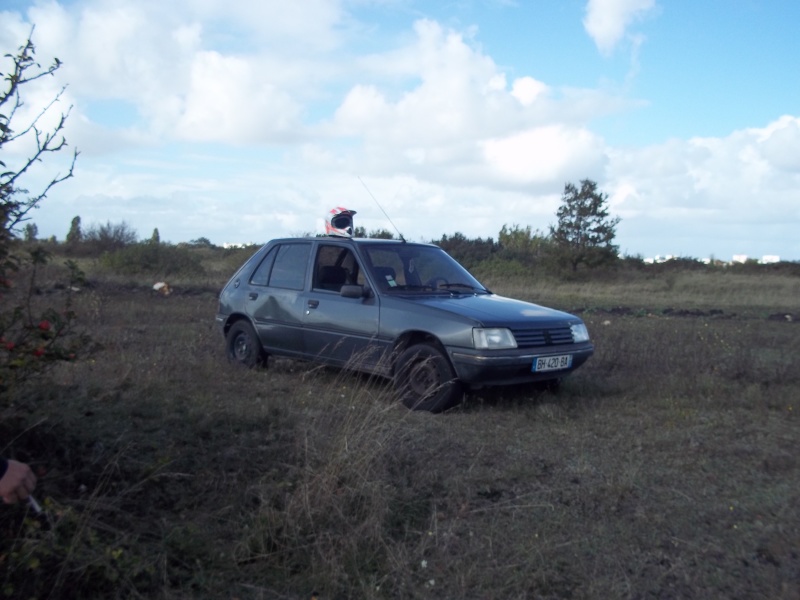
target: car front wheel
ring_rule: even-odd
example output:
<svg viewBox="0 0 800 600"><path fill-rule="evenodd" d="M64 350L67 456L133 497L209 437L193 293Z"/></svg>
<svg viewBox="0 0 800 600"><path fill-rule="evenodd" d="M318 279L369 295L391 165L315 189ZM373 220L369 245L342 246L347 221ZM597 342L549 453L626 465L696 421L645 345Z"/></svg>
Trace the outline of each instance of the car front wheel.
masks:
<svg viewBox="0 0 800 600"><path fill-rule="evenodd" d="M404 405L413 410L421 410L433 412L441 412L457 404L463 396L462 384L457 380L450 364L445 355L437 348L429 344L416 344L403 351L397 359L395 374L395 386Z"/></svg>
<svg viewBox="0 0 800 600"><path fill-rule="evenodd" d="M230 362L251 368L261 365L266 364L266 357L264 353L259 340L252 326L247 321L238 321L231 326L226 336L227 356Z"/></svg>

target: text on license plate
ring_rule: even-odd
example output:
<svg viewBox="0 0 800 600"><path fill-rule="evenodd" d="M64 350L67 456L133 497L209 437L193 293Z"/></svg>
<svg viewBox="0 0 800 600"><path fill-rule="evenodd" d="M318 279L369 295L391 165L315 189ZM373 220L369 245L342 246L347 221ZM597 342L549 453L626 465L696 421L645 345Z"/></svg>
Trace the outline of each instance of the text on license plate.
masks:
<svg viewBox="0 0 800 600"><path fill-rule="evenodd" d="M532 369L533 372L541 372L557 370L570 368L572 363L572 355L568 355L546 356L534 358Z"/></svg>

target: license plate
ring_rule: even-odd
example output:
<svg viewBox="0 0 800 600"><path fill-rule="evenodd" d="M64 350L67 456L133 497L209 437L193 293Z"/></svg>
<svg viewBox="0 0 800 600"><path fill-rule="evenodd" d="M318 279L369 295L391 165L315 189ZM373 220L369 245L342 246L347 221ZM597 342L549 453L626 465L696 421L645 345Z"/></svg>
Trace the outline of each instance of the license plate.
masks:
<svg viewBox="0 0 800 600"><path fill-rule="evenodd" d="M533 372L542 372L558 370L570 368L572 364L572 355L559 355L555 356L546 356L534 358L532 369Z"/></svg>

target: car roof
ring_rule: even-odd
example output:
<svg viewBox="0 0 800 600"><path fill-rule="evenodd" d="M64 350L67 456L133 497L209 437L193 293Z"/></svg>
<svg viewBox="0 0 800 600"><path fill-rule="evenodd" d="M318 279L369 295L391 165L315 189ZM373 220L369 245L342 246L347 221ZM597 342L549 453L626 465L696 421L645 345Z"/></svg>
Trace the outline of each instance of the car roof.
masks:
<svg viewBox="0 0 800 600"><path fill-rule="evenodd" d="M271 240L268 244L293 242L304 241L302 242L315 241L330 241L348 244L356 244L360 245L370 243L368 244L405 245L424 246L439 247L434 244L423 242L409 242L405 240L374 238L347 238L339 236L318 236L310 237L297 237L279 238Z"/></svg>

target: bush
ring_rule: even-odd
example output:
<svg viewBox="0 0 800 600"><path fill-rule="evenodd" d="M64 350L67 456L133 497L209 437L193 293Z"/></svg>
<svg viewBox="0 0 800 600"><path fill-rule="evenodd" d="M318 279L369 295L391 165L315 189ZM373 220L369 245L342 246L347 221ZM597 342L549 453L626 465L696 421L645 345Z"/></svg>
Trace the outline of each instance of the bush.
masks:
<svg viewBox="0 0 800 600"><path fill-rule="evenodd" d="M497 247L492 238L488 238L485 240L481 238L473 239L468 238L461 233L457 232L451 236L443 235L440 240L431 241L443 249L460 263L467 269L472 269L483 262L490 259L497 250Z"/></svg>
<svg viewBox="0 0 800 600"><path fill-rule="evenodd" d="M189 249L165 244L155 244L147 242L127 246L118 250L104 254L101 259L101 263L106 267L118 273L127 275L148 274L164 277L179 275L193 276L203 274L204 270L198 259Z"/></svg>
<svg viewBox="0 0 800 600"><path fill-rule="evenodd" d="M12 391L16 385L33 377L59 361L71 361L88 352L89 336L76 328L77 315L72 307L72 293L84 280L84 275L71 260L66 262L68 276L66 284L61 283L57 286L61 290L59 306L44 305L36 299L38 270L48 263L51 255L41 247L35 247L29 251L29 257L16 263L13 269L4 269L0 284L2 307L0 311L0 389L3 393L1 407L16 401ZM19 272L18 266L24 267L24 272ZM22 275L15 283L14 276Z"/></svg>
<svg viewBox="0 0 800 600"><path fill-rule="evenodd" d="M81 246L84 253L98 255L103 253L121 249L132 244L136 243L138 237L136 231L125 222L117 223L106 222L106 224L94 225L87 231L83 234Z"/></svg>
<svg viewBox="0 0 800 600"><path fill-rule="evenodd" d="M533 267L514 259L494 257L480 263L473 268L471 272L481 281L485 283L490 280L495 281L499 279L520 278L529 278L533 272Z"/></svg>

